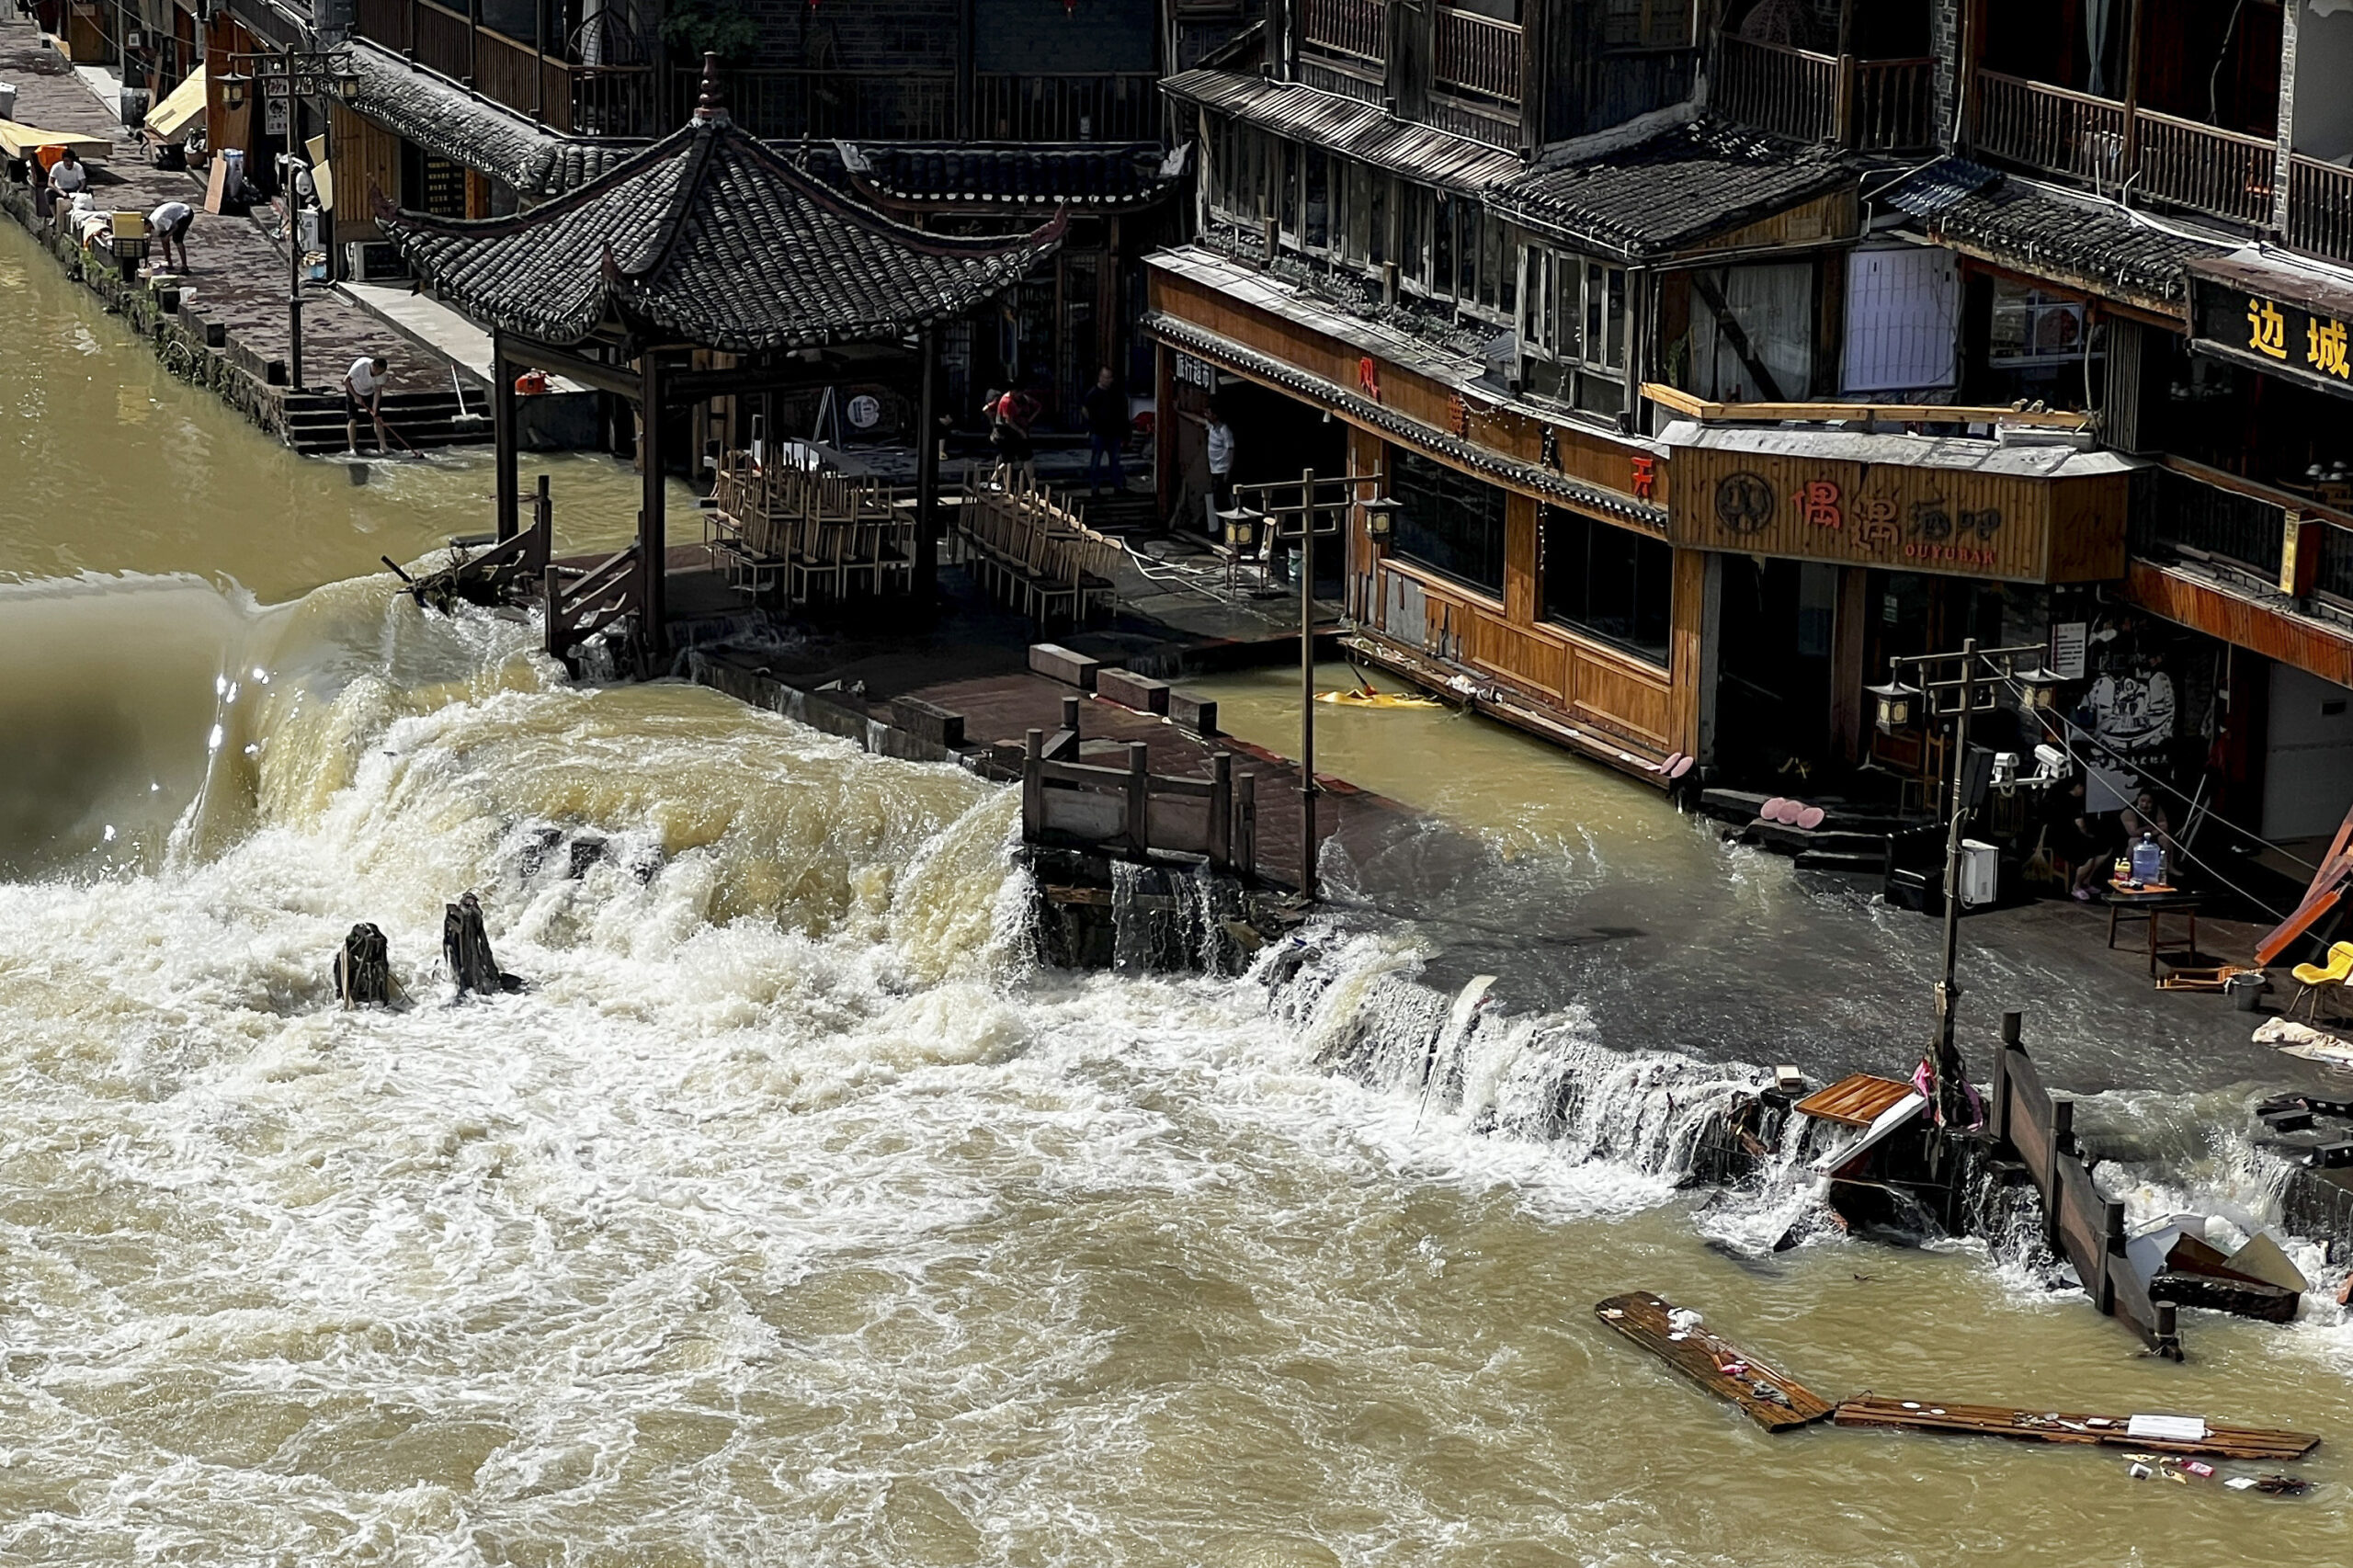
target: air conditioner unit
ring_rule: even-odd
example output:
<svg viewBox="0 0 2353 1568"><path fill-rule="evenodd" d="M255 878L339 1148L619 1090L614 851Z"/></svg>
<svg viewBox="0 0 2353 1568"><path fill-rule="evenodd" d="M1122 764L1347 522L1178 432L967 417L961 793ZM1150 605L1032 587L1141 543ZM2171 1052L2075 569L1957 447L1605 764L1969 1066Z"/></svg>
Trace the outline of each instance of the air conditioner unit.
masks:
<svg viewBox="0 0 2353 1568"><path fill-rule="evenodd" d="M345 276L352 281L366 282L397 279L406 276L406 268L396 250L389 244L379 241L351 241L345 244L346 258Z"/></svg>
<svg viewBox="0 0 2353 1568"><path fill-rule="evenodd" d="M1961 893L1964 905L1981 906L1994 903L1998 896L1998 853L1993 845L1971 839L1963 839L1961 869Z"/></svg>

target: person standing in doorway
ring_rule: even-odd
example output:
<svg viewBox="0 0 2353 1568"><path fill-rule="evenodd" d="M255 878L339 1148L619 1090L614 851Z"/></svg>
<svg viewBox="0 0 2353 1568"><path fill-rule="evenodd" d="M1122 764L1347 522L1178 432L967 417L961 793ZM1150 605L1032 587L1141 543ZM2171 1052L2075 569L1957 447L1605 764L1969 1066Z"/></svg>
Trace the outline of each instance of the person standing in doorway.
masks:
<svg viewBox="0 0 2353 1568"><path fill-rule="evenodd" d="M1236 446L1234 435L1227 422L1222 404L1213 402L1211 406L1207 429L1207 457L1214 511L1222 513L1233 507L1233 470Z"/></svg>
<svg viewBox="0 0 2353 1568"><path fill-rule="evenodd" d="M176 244L178 255L177 272L184 275L192 270L188 263L186 239L193 222L194 210L187 202L173 199L160 203L148 216L148 227L165 271L172 271L172 251Z"/></svg>
<svg viewBox="0 0 2353 1568"><path fill-rule="evenodd" d="M1121 457L1128 432L1127 400L1115 385L1113 370L1108 366L1101 369L1096 384L1085 396L1083 406L1090 438L1090 451L1086 477L1091 494L1100 494L1101 486L1097 477L1100 465L1108 459L1110 486L1116 494L1126 490Z"/></svg>
<svg viewBox="0 0 2353 1568"><path fill-rule="evenodd" d="M347 451L356 454L359 418L364 411L372 420L379 455L385 455L388 446L387 429L381 412L381 401L389 366L384 357L355 359L343 381L347 409Z"/></svg>

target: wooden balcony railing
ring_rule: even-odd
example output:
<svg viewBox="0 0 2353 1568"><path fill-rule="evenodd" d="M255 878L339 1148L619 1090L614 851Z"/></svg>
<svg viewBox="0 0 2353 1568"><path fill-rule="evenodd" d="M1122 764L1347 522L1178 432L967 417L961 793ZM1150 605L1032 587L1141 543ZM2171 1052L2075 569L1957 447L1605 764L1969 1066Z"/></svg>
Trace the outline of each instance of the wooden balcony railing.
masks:
<svg viewBox="0 0 2353 1568"><path fill-rule="evenodd" d="M983 140L1026 142L1133 142L1155 140L1161 133L1163 108L1155 88L1156 77L1148 72L1069 74L980 74L975 79L976 109L973 134Z"/></svg>
<svg viewBox="0 0 2353 1568"><path fill-rule="evenodd" d="M1779 45L1756 42L1727 34L1720 37L1715 82L1711 84L1711 99L1723 114L1746 124L1804 142L1839 141L1838 58Z"/></svg>
<svg viewBox="0 0 2353 1568"><path fill-rule="evenodd" d="M1974 143L1980 152L2111 191L2127 184L2138 198L2172 204L2256 228L2270 223L2274 209L2277 153L2270 141L2138 108L2128 121L2122 103L1982 70L1976 74Z"/></svg>
<svg viewBox="0 0 2353 1568"><path fill-rule="evenodd" d="M471 21L466 14L426 0L358 0L358 32L386 48L409 54L422 67L473 87L483 96L562 132L585 135L644 136L655 131L652 68L641 65L583 66Z"/></svg>
<svg viewBox="0 0 2353 1568"><path fill-rule="evenodd" d="M1381 0L1302 0L1301 42L1324 50L1375 62L1385 59L1385 7Z"/></svg>
<svg viewBox="0 0 2353 1568"><path fill-rule="evenodd" d="M1974 145L1994 156L2109 188L2120 186L2125 176L2126 120L2121 103L1982 70L1976 73Z"/></svg>
<svg viewBox="0 0 2353 1568"><path fill-rule="evenodd" d="M2219 558L2276 582L2281 567L2285 515L2295 497L2222 472L2169 455L2161 465L2137 471L2131 478L2128 547L2134 556L2163 561L2185 551L2200 558Z"/></svg>
<svg viewBox="0 0 2353 1568"><path fill-rule="evenodd" d="M2297 249L2343 261L2353 262L2353 169L2317 162L2299 154L2290 159L2287 243Z"/></svg>
<svg viewBox="0 0 2353 1568"><path fill-rule="evenodd" d="M1849 95L1850 144L1866 151L1895 151L1928 148L1934 142L1933 57L1879 61L1855 60Z"/></svg>
<svg viewBox="0 0 2353 1568"><path fill-rule="evenodd" d="M2132 160L2137 175L2134 189L2141 194L2252 226L2268 225L2273 216L2277 153L2273 142L2136 108Z"/></svg>
<svg viewBox="0 0 2353 1568"><path fill-rule="evenodd" d="M1519 27L1441 5L1437 13L1433 75L1441 85L1516 103L1521 95L1522 33Z"/></svg>
<svg viewBox="0 0 2353 1568"><path fill-rule="evenodd" d="M855 140L946 141L956 137L955 80L952 73L779 69L752 69L728 72L723 85L731 118L757 138L783 139L805 136ZM678 67L671 77L672 104L692 106L699 92L700 71Z"/></svg>

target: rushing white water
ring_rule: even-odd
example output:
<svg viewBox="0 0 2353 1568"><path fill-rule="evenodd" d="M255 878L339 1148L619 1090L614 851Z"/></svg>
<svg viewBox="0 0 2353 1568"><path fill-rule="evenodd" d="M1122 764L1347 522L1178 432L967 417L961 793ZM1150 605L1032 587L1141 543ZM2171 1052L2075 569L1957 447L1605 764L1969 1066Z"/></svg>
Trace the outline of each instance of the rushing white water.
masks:
<svg viewBox="0 0 2353 1568"><path fill-rule="evenodd" d="M172 680L194 706L125 740L90 778L176 782L172 829L142 851L0 885L0 1561L42 1562L1086 1563L2077 1562L2074 1543L2138 1540L2148 1516L2084 1504L2083 1470L1841 1433L1768 1440L1658 1378L1590 1322L1591 1301L1638 1285L1690 1297L1832 1389L1913 1381L1977 1393L2006 1337L2032 1337L2038 1392L2319 1423L2353 1406L2306 1376L2343 1331L2198 1324L2199 1367L2152 1369L2080 1304L2043 1300L1976 1260L1825 1244L1759 1262L1785 1180L1700 1240L1676 1191L1710 1119L1755 1074L1603 1039L1575 1008L1537 1019L1482 1009L1455 1030L1411 943L1313 929L1241 981L1040 972L1026 951L1012 796L952 768L892 762L692 687L572 689L535 653L529 623L487 613L427 618L380 577L338 584L274 610L229 598L189 616ZM529 981L520 994L455 1002L435 962L443 903L479 889L502 964ZM335 1010L326 961L357 920L381 924L414 1006L384 1014ZM2186 1551L2248 1540L2245 1505L2218 1489L2167 1521ZM2347 1544L2338 1515L2279 1513L2276 1543ZM119 597L193 591L175 583L85 590L131 627ZM1910 1494L1933 1471L1935 1495L1841 1513L1845 1499ZM1762 1528L1788 1507L1822 1520L1800 1540Z"/></svg>

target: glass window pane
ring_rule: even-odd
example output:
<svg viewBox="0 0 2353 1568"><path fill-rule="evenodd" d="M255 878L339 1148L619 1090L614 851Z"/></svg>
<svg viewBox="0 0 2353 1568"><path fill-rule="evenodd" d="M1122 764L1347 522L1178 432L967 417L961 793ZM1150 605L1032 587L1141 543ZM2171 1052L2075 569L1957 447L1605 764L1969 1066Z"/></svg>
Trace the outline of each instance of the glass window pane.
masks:
<svg viewBox="0 0 2353 1568"><path fill-rule="evenodd" d="M1507 314L1518 310L1519 258L1509 233L1498 221L1501 295L1500 307Z"/></svg>
<svg viewBox="0 0 2353 1568"><path fill-rule="evenodd" d="M1433 198L1431 287L1433 293L1444 295L1454 292L1456 202L1449 193L1437 193Z"/></svg>
<svg viewBox="0 0 2353 1568"><path fill-rule="evenodd" d="M1476 203L1466 200L1456 203L1460 213L1460 235L1458 291L1462 300L1471 301L1477 297L1481 281L1482 213ZM1492 286L1488 290L1491 301Z"/></svg>
<svg viewBox="0 0 2353 1568"><path fill-rule="evenodd" d="M1372 265L1381 266L1388 260L1388 224L1390 179L1384 175L1371 174L1368 176L1370 183L1368 219L1367 259Z"/></svg>
<svg viewBox="0 0 2353 1568"><path fill-rule="evenodd" d="M1608 269L1608 303L1604 363L1611 369L1622 369L1625 362L1625 342L1627 335L1627 316L1625 296L1625 272L1621 269Z"/></svg>
<svg viewBox="0 0 2353 1568"><path fill-rule="evenodd" d="M1487 592L1500 594L1503 588L1506 498L1505 491L1403 449L1391 448L1392 493L1402 504L1393 527L1393 545L1400 557Z"/></svg>
<svg viewBox="0 0 2353 1568"><path fill-rule="evenodd" d="M1299 165L1301 161L1301 148L1286 140L1280 143L1279 204L1280 229L1283 233L1295 236L1299 232Z"/></svg>
<svg viewBox="0 0 2353 1568"><path fill-rule="evenodd" d="M1542 602L1544 617L1622 648L1655 665L1666 665L1671 619L1673 550L1662 541L1571 512L1547 507L1539 512L1542 546Z"/></svg>
<svg viewBox="0 0 2353 1568"><path fill-rule="evenodd" d="M1317 248L1327 246L1329 240L1329 197L1326 159L1322 148L1306 149L1305 170L1305 227L1303 237L1307 245Z"/></svg>

